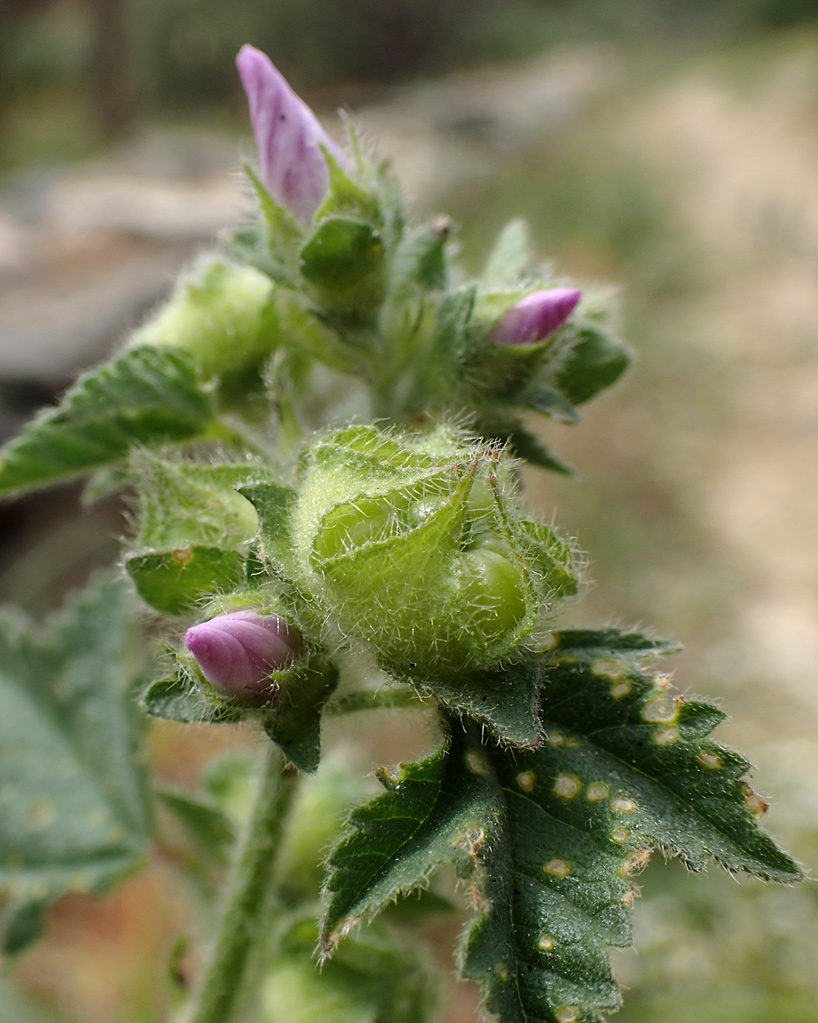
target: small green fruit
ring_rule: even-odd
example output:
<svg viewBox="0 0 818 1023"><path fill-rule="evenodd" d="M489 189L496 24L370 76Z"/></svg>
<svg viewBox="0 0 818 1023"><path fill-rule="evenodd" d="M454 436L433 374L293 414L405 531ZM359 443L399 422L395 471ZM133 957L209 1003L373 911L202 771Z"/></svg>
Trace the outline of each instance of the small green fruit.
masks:
<svg viewBox="0 0 818 1023"><path fill-rule="evenodd" d="M289 526L300 583L340 631L370 644L380 664L397 675L449 676L468 667L490 667L518 650L533 631L552 600L577 588L569 548L545 526L527 521L517 495L512 460L501 451L466 443L445 428L419 436L385 435L370 426L345 429L319 437L305 458Z"/></svg>

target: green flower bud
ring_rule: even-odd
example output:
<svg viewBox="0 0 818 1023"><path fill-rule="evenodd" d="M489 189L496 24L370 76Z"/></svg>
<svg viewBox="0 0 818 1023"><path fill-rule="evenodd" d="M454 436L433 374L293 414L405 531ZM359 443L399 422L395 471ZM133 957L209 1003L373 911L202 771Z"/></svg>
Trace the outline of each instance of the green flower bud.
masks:
<svg viewBox="0 0 818 1023"><path fill-rule="evenodd" d="M386 435L367 425L326 434L313 445L304 462L302 479L289 528L303 589L314 594L329 620L345 633L371 644L380 665L397 674L451 675L467 667L491 667L515 652L529 638L554 598L574 591L577 583L569 548L546 526L528 521L516 493L513 461L501 451L465 443L445 429L417 437Z"/></svg>
<svg viewBox="0 0 818 1023"><path fill-rule="evenodd" d="M210 255L199 261L188 274L180 278L169 301L133 336L131 343L162 345L183 348L191 352L205 377L221 376L259 365L270 355L277 341L277 333L263 315L271 297L272 284L268 277L249 266L241 266Z"/></svg>

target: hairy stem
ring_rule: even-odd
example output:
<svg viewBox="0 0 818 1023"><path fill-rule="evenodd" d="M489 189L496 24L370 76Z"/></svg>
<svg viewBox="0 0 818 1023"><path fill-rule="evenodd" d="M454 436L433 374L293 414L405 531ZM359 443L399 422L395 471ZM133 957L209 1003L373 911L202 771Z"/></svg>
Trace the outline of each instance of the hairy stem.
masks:
<svg viewBox="0 0 818 1023"><path fill-rule="evenodd" d="M281 757L272 746L263 765L257 796L237 852L221 913L216 938L187 1012L183 1015L184 1023L228 1023L241 990L250 953L255 946L262 926L268 927L271 921L260 919L269 909L267 894L273 877L284 824L296 788L297 776L282 770Z"/></svg>

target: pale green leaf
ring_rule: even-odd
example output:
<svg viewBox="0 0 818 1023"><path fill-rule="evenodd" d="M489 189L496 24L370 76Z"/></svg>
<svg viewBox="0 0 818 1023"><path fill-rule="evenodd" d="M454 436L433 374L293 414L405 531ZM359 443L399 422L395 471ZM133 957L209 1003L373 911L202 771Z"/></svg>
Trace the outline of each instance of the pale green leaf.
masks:
<svg viewBox="0 0 818 1023"><path fill-rule="evenodd" d="M62 617L38 635L14 617L0 619L0 891L11 900L6 943L16 950L36 935L41 911L66 892L100 892L144 863L149 826L142 776L135 757L138 735L131 695L136 667L132 644L133 611L121 581L106 581L79 597Z"/></svg>

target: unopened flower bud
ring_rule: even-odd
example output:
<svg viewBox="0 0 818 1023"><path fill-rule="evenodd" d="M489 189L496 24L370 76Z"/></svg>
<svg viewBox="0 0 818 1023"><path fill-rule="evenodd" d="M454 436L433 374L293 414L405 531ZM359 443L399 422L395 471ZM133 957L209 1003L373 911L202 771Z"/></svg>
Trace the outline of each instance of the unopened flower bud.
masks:
<svg viewBox="0 0 818 1023"><path fill-rule="evenodd" d="M289 624L277 615L267 615L248 610L221 614L210 620L190 628L184 638L185 644L195 658L205 678L223 694L251 701L263 696L271 685L271 673L289 665L301 648L301 638Z"/></svg>
<svg viewBox="0 0 818 1023"><path fill-rule="evenodd" d="M489 340L502 345L526 345L535 344L541 341L565 323L578 303L583 292L572 288L560 287L538 291L524 298L504 313L489 336Z"/></svg>
<svg viewBox="0 0 818 1023"><path fill-rule="evenodd" d="M236 63L249 104L252 126L258 148L263 180L273 198L286 207L300 220L309 222L328 190L329 176L326 160L320 146L324 147L343 165L346 161L311 110L293 91L284 78L264 53L249 45L244 45L238 54Z"/></svg>

